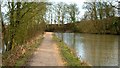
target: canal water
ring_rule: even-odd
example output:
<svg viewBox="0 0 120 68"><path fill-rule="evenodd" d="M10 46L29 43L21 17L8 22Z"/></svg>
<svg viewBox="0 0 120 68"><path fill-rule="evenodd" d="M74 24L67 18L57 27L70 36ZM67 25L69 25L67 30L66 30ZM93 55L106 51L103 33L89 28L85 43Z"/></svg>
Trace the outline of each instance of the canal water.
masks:
<svg viewBox="0 0 120 68"><path fill-rule="evenodd" d="M1 30L0 32L0 68L1 68L2 64L2 41Z"/></svg>
<svg viewBox="0 0 120 68"><path fill-rule="evenodd" d="M56 33L56 36L65 42L68 46L76 51L76 55L83 61L84 61L93 66L118 66L118 35L105 35L93 34L89 34L73 33Z"/></svg>

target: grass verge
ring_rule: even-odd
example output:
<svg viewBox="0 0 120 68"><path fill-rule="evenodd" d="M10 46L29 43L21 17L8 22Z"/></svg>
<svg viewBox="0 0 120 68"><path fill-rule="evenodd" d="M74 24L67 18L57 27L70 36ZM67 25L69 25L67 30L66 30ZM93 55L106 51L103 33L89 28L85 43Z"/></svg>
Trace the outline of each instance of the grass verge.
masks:
<svg viewBox="0 0 120 68"><path fill-rule="evenodd" d="M60 54L61 54L66 66L81 66L81 63L79 59L69 47L62 41L53 34L53 40L55 40L56 41L58 46L59 46Z"/></svg>

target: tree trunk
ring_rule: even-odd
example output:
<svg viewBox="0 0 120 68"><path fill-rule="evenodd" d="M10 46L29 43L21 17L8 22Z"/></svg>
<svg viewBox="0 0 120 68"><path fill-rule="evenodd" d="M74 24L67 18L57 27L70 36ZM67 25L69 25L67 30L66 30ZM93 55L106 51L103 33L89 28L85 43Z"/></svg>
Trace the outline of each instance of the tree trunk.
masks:
<svg viewBox="0 0 120 68"><path fill-rule="evenodd" d="M0 13L1 21L0 21L2 25L2 52L6 51L5 50L4 45L4 38L5 32L5 28L3 20L1 8L1 3L0 6Z"/></svg>

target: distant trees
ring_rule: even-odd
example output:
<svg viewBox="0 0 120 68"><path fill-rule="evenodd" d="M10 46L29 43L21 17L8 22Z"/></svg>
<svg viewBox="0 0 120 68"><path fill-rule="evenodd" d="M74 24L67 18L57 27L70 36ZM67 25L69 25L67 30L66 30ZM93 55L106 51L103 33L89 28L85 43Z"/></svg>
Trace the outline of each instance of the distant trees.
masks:
<svg viewBox="0 0 120 68"><path fill-rule="evenodd" d="M67 12L68 8L67 10L68 5L65 3L61 2L54 5L56 15L55 15L57 18L57 23L60 24L64 24L65 22Z"/></svg>
<svg viewBox="0 0 120 68"><path fill-rule="evenodd" d="M49 27L47 29L51 31L52 30L57 29L63 31L67 28L63 26L67 23L76 23L74 22L78 21L78 16L80 12L78 7L77 4L73 3L74 4L69 4L62 2L58 2L60 3L50 3L50 5L48 5L48 9L49 9L46 14L47 18L46 17L47 22L54 24L52 25L56 24L53 28L53 26L49 24L47 25L50 25L46 27ZM69 27L74 29L74 25L70 25L72 27Z"/></svg>
<svg viewBox="0 0 120 68"><path fill-rule="evenodd" d="M61 2L59 3L54 4L52 3L53 4L49 6L52 6L48 8L48 9L52 10L47 12L49 13L52 13L52 19L56 19L51 22L56 22L58 24L64 24L65 22L69 23L69 22L73 23L71 22L76 22L77 20L76 19L79 13L79 8L78 10L77 4L69 4ZM52 7L52 8L51 9L51 7ZM51 12L51 11L52 11L53 12ZM50 19L49 18L49 20L50 20Z"/></svg>
<svg viewBox="0 0 120 68"><path fill-rule="evenodd" d="M71 4L67 7L69 8L68 11L68 12L70 16L71 22L75 23L76 21L77 15L79 15L79 13L80 13L78 8L77 5L78 4Z"/></svg>
<svg viewBox="0 0 120 68"><path fill-rule="evenodd" d="M120 26L117 25L119 25L118 21L119 21L117 17L115 16L116 14L116 7L115 9L112 0L111 2L109 1L107 2L101 1L97 2L85 2L84 7L82 8L86 9L86 11L83 18L84 22L86 20L92 20L93 22L94 23L90 23L94 25L94 29L95 27L97 31L100 31L97 33L108 33L113 32L119 34L120 33L118 27L120 27ZM116 26L114 26L114 23L116 23ZM111 20L113 21L110 21Z"/></svg>
<svg viewBox="0 0 120 68"><path fill-rule="evenodd" d="M6 24L8 24L7 26L4 22L4 25L6 25L6 30L4 36L5 34L4 41L5 43L3 45L5 44L6 46L6 51L8 51L12 49L17 45L23 45L21 44L25 43L35 36L35 35L39 33L39 34L41 33L42 34L45 28L45 21L44 16L46 12L46 3L42 2L37 2L39 3L33 2L18 2L12 1L14 2L6 2L9 4L5 5L8 7L8 11L6 15L8 18L8 23Z"/></svg>
<svg viewBox="0 0 120 68"><path fill-rule="evenodd" d="M104 2L98 1L100 2L85 2L85 4L83 8L87 10L86 12L89 12L88 16L90 16L90 20L104 19L105 18L114 17L115 15L115 10L113 6L112 2Z"/></svg>

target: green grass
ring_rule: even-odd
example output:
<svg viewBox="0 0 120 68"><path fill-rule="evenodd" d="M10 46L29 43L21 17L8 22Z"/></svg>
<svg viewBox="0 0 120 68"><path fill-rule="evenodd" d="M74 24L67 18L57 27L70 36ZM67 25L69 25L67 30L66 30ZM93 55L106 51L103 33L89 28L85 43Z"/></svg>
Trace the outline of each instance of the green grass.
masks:
<svg viewBox="0 0 120 68"><path fill-rule="evenodd" d="M61 39L59 39L54 35L53 34L53 38L57 43L57 44L59 47L59 49L64 61L66 62L65 65L68 66L81 66L81 63L79 59L71 49L62 41L59 40Z"/></svg>

